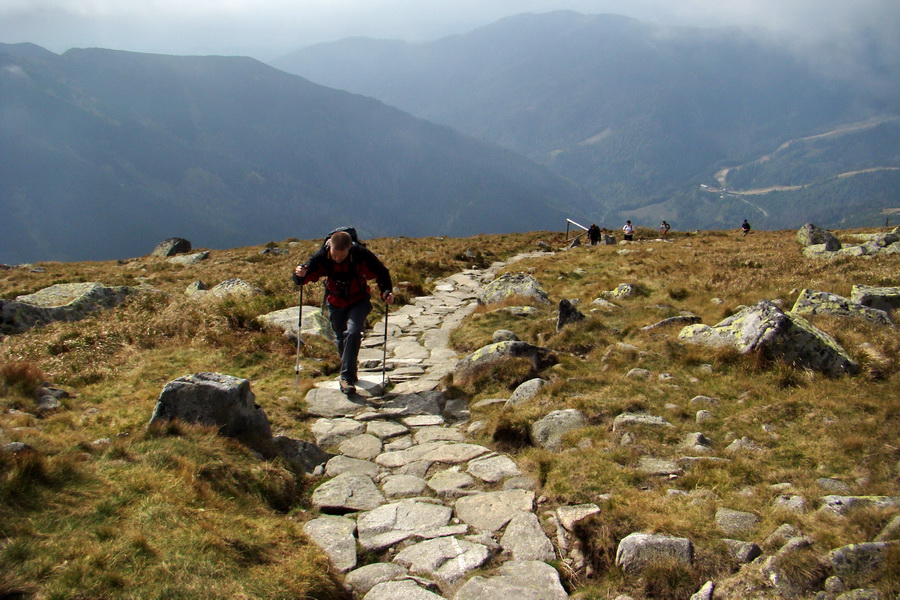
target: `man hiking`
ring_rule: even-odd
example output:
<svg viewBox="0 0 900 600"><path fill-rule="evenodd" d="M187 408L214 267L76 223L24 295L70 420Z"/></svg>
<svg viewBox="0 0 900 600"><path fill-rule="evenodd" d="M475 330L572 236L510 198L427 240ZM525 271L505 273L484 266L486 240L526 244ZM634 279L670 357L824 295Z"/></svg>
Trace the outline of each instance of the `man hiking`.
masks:
<svg viewBox="0 0 900 600"><path fill-rule="evenodd" d="M340 387L342 392L349 395L354 393L357 380L357 359L367 316L372 309L368 280L376 280L382 300L389 305L394 303L393 288L390 272L372 252L354 240L347 231L338 230L330 235L322 247L312 255L306 263L295 268L293 276L294 282L301 286L326 276L325 290L331 325L334 331L338 352L341 358Z"/></svg>

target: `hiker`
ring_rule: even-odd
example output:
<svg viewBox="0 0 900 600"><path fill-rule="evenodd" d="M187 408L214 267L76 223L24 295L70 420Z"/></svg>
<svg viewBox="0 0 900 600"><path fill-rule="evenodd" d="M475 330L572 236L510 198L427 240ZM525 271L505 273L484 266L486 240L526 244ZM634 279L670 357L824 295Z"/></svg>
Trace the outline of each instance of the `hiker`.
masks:
<svg viewBox="0 0 900 600"><path fill-rule="evenodd" d="M382 300L389 305L394 303L393 286L389 271L372 252L356 241L347 231L338 230L329 235L322 247L312 255L306 263L295 268L293 278L295 284L302 285L326 277L325 291L331 325L334 331L338 352L341 358L340 387L345 394L354 394L357 380L357 360L366 319L372 308L367 280L376 280Z"/></svg>
<svg viewBox="0 0 900 600"><path fill-rule="evenodd" d="M599 244L600 238L601 230L596 224L592 224L588 230L588 236L591 246Z"/></svg>
<svg viewBox="0 0 900 600"><path fill-rule="evenodd" d="M751 228L751 227L747 220L745 219L744 218L742 225L741 224L742 237L746 237L746 236L749 232Z"/></svg>
<svg viewBox="0 0 900 600"><path fill-rule="evenodd" d="M660 230L661 236L663 239L667 239L668 235L668 231L670 230L670 225L666 222L668 221L663 220L660 226Z"/></svg>
<svg viewBox="0 0 900 600"><path fill-rule="evenodd" d="M634 228L630 220L627 220L625 225L623 227L624 236L624 240L628 241L632 241L633 239Z"/></svg>

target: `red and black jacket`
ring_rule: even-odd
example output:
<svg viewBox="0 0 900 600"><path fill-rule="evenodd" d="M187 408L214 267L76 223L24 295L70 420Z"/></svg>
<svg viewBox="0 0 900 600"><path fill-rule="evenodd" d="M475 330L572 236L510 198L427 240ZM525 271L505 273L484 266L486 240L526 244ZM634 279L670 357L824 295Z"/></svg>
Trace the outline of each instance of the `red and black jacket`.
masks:
<svg viewBox="0 0 900 600"><path fill-rule="evenodd" d="M388 270L372 251L355 243L351 248L347 258L339 264L330 258L327 247L320 248L307 262L307 274L302 278L294 274L293 279L296 284L301 285L326 277L326 299L329 304L336 307L348 307L369 297L370 291L367 280L376 280L382 296L393 289L392 281Z"/></svg>

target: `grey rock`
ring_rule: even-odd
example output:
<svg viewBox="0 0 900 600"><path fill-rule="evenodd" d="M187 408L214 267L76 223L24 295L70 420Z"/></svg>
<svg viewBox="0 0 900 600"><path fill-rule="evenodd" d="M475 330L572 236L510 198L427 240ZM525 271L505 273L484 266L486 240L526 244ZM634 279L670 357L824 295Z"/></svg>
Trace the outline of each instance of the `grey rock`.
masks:
<svg viewBox="0 0 900 600"><path fill-rule="evenodd" d="M514 332L507 330L496 330L492 335L492 342L497 343L497 342L512 341L520 341L518 337Z"/></svg>
<svg viewBox="0 0 900 600"><path fill-rule="evenodd" d="M856 373L860 367L850 356L830 335L816 328L800 316L785 312L771 302L763 301L754 306L745 308L712 327L704 325L693 325L683 328L678 338L689 343L695 343L718 347L732 347L742 353L759 352L770 358L784 360L796 366L835 375Z"/></svg>
<svg viewBox="0 0 900 600"><path fill-rule="evenodd" d="M693 561L693 546L689 539L664 535L632 533L620 541L617 549L615 563L626 573L640 573L647 567L663 558L672 560L689 567Z"/></svg>
<svg viewBox="0 0 900 600"><path fill-rule="evenodd" d="M538 393L548 382L540 378L532 378L516 387L512 394L506 403L506 406L514 406L534 398Z"/></svg>
<svg viewBox="0 0 900 600"><path fill-rule="evenodd" d="M662 417L638 413L621 413L615 417L613 424L613 431L618 431L626 428L647 426L652 427L673 427L673 425Z"/></svg>
<svg viewBox="0 0 900 600"><path fill-rule="evenodd" d="M653 476L660 476L679 475L683 473L683 469L675 462L671 460L644 456L639 457L636 469L645 474Z"/></svg>
<svg viewBox="0 0 900 600"><path fill-rule="evenodd" d="M777 528L767 537L763 543L766 548L780 548L790 540L796 538L802 537L802 532L792 525L786 523L781 525Z"/></svg>
<svg viewBox="0 0 900 600"><path fill-rule="evenodd" d="M329 418L342 417L351 417L369 405L360 394L349 398L338 389L326 388L313 388L305 396L306 412L311 415Z"/></svg>
<svg viewBox="0 0 900 600"><path fill-rule="evenodd" d="M511 477L518 477L522 475L521 471L514 461L507 456L503 455L497 455L474 459L469 462L466 471L473 476L488 483L497 483Z"/></svg>
<svg viewBox="0 0 900 600"><path fill-rule="evenodd" d="M896 508L900 507L900 497L882 496L848 496L830 495L822 498L822 505L820 510L824 511L828 511L838 515L845 515L856 510L869 507L884 508Z"/></svg>
<svg viewBox="0 0 900 600"><path fill-rule="evenodd" d="M377 465L370 461L360 460L338 455L330 459L326 464L325 472L328 477L335 477L343 473L348 473L360 475L366 475L372 478L376 477L382 469Z"/></svg>
<svg viewBox="0 0 900 600"><path fill-rule="evenodd" d="M359 515L357 519L358 537L360 544L368 550L380 550L419 534L444 527L448 524L452 515L452 508L440 505L408 499L381 506Z"/></svg>
<svg viewBox="0 0 900 600"><path fill-rule="evenodd" d="M810 315L822 314L834 316L858 318L880 325L892 325L893 323L888 313L883 310L872 308L835 294L807 289L803 289L796 301L792 309L793 314Z"/></svg>
<svg viewBox="0 0 900 600"><path fill-rule="evenodd" d="M371 460L378 456L382 451L382 442L378 437L368 434L362 434L345 440L339 445L339 451L342 455L363 460Z"/></svg>
<svg viewBox="0 0 900 600"><path fill-rule="evenodd" d="M459 361L453 372L454 382L458 385L486 369L493 369L512 358L525 358L531 361L534 371L538 372L557 363L556 355L549 350L520 341L518 342L501 342L488 345Z"/></svg>
<svg viewBox="0 0 900 600"><path fill-rule="evenodd" d="M374 563L359 568L347 573L344 579L344 585L354 592L359 595L365 594L377 584L394 580L406 575L406 569L394 563Z"/></svg>
<svg viewBox="0 0 900 600"><path fill-rule="evenodd" d="M101 310L114 308L120 304L129 296L137 292L136 288L121 286L110 287L96 282L57 284L28 295L20 295L14 300L0 300L0 334L16 334L57 321L72 322L82 320L90 314Z"/></svg>
<svg viewBox="0 0 900 600"><path fill-rule="evenodd" d="M461 498L456 501L454 508L456 516L462 521L477 529L489 531L497 531L507 524L516 513L531 511L534 503L534 492L523 490L505 490L494 492L490 492Z"/></svg>
<svg viewBox="0 0 900 600"><path fill-rule="evenodd" d="M450 537L442 537L424 541L401 550L394 558L394 562L407 566L411 572L424 574L434 577L447 584L452 584L463 578L468 572L481 566L487 562L491 555L488 549L483 545Z"/></svg>
<svg viewBox="0 0 900 600"><path fill-rule="evenodd" d="M190 266L198 264L203 261L208 259L210 253L207 251L203 251L198 253L173 256L166 259L166 262L183 266Z"/></svg>
<svg viewBox="0 0 900 600"><path fill-rule="evenodd" d="M637 288L633 284L627 283L621 283L613 290L602 293L602 297L609 299L618 299L620 300L630 298L636 296L637 292Z"/></svg>
<svg viewBox="0 0 900 600"><path fill-rule="evenodd" d="M754 452L760 451L761 449L754 441L747 437L743 437L735 440L725 448L723 452L730 455L739 453Z"/></svg>
<svg viewBox="0 0 900 600"><path fill-rule="evenodd" d="M308 537L327 554L333 566L340 572L345 572L354 569L357 563L355 531L357 526L353 519L325 515L306 523L303 528Z"/></svg>
<svg viewBox="0 0 900 600"><path fill-rule="evenodd" d="M782 509L797 514L801 514L806 512L808 508L805 498L799 495L780 495L773 500L773 507L777 509Z"/></svg>
<svg viewBox="0 0 900 600"><path fill-rule="evenodd" d="M189 252L192 250L191 242L183 238L175 237L164 240L157 244L151 254L151 256L164 257L172 256Z"/></svg>
<svg viewBox="0 0 900 600"><path fill-rule="evenodd" d="M551 566L539 561L508 561L501 566L497 575L489 578L478 576L470 578L455 594L454 600L504 600L508 599L523 600L567 600L569 596L565 591L560 581L558 572Z"/></svg>
<svg viewBox="0 0 900 600"><path fill-rule="evenodd" d="M410 579L403 579L405 580L382 582L372 587L368 593L364 596L363 600L441 600L442 596L431 592L421 587L414 581Z"/></svg>
<svg viewBox="0 0 900 600"><path fill-rule="evenodd" d="M875 542L900 541L900 515L896 515L891 520L878 535L874 540Z"/></svg>
<svg viewBox="0 0 900 600"><path fill-rule="evenodd" d="M439 400L441 396L427 393L418 394L416 393L405 393L385 402L381 406L381 412L395 417L421 415L440 415L442 411Z"/></svg>
<svg viewBox="0 0 900 600"><path fill-rule="evenodd" d="M805 538L792 538L775 555L766 559L761 568L761 573L783 598L798 598L805 597L820 586L824 578L819 570L797 569L798 563L818 562L818 558L811 547L811 541Z"/></svg>
<svg viewBox="0 0 900 600"><path fill-rule="evenodd" d="M882 596L876 589L868 588L862 588L848 591L840 594L834 600L882 600Z"/></svg>
<svg viewBox="0 0 900 600"><path fill-rule="evenodd" d="M717 526L725 533L731 535L750 532L756 529L759 524L759 517L751 513L724 508L719 508L716 512L715 518Z"/></svg>
<svg viewBox="0 0 900 600"><path fill-rule="evenodd" d="M466 439L462 433L457 430L446 427L435 426L424 427L415 432L413 436L415 442L419 444L439 441L462 442Z"/></svg>
<svg viewBox="0 0 900 600"><path fill-rule="evenodd" d="M474 444L446 442L429 442L411 447L405 450L384 453L375 458L375 463L387 468L394 468L401 467L415 461L422 461L437 462L447 464L458 464L463 463L490 452L487 448Z"/></svg>
<svg viewBox="0 0 900 600"><path fill-rule="evenodd" d="M531 425L530 432L532 441L541 447L553 450L559 450L562 446L562 439L567 433L587 426L587 420L581 412L575 409L565 409L551 412Z"/></svg>
<svg viewBox="0 0 900 600"><path fill-rule="evenodd" d="M825 250L829 252L840 250L842 245L838 238L828 231L817 227L811 223L807 223L800 228L796 235L797 242L804 247L821 244L825 245Z"/></svg>
<svg viewBox="0 0 900 600"><path fill-rule="evenodd" d="M712 600L714 588L714 583L711 581L707 581L696 593L691 596L690 600Z"/></svg>
<svg viewBox="0 0 900 600"><path fill-rule="evenodd" d="M218 427L221 434L231 437L265 440L272 438L270 426L264 411L257 405L248 380L219 373L200 373L182 377L167 383L159 397L149 425L175 420Z"/></svg>
<svg viewBox="0 0 900 600"><path fill-rule="evenodd" d="M762 555L762 549L755 543L731 539L723 539L732 557L739 563L744 564L752 562L753 560Z"/></svg>
<svg viewBox="0 0 900 600"><path fill-rule="evenodd" d="M632 379L647 380L651 379L653 374L650 370L642 368L633 368L626 373L626 377Z"/></svg>
<svg viewBox="0 0 900 600"><path fill-rule="evenodd" d="M384 479L381 486L382 492L388 499L406 498L418 496L422 495L426 488L426 481L419 477L412 475L397 474L388 476Z"/></svg>
<svg viewBox="0 0 900 600"><path fill-rule="evenodd" d="M692 405L702 405L717 406L721 405L721 401L717 398L700 395L694 397L688 402Z"/></svg>
<svg viewBox="0 0 900 600"><path fill-rule="evenodd" d="M886 558L890 548L900 548L900 542L868 542L870 543L852 544L833 550L827 555L826 560L831 567L834 574L839 577L850 587L860 587L880 580L886 573Z"/></svg>
<svg viewBox="0 0 900 600"><path fill-rule="evenodd" d="M532 276L522 273L507 273L499 277L485 286L483 293L479 296L479 301L484 304L490 304L500 302L509 298L519 296L528 298L543 304L549 303L549 297L539 282Z"/></svg>
<svg viewBox="0 0 900 600"><path fill-rule="evenodd" d="M239 278L230 278L212 287L209 291L207 297L223 298L237 296L259 296L264 294L262 289L246 281Z"/></svg>
<svg viewBox="0 0 900 600"><path fill-rule="evenodd" d="M384 498L369 476L351 473L343 473L323 483L312 494L312 504L324 511L336 511L343 512L372 510L384 503Z"/></svg>
<svg viewBox="0 0 900 600"><path fill-rule="evenodd" d="M512 556L513 560L524 561L528 560L549 561L554 560L556 556L551 542L542 529L536 515L531 512L522 512L516 514L509 522L500 541L501 547Z"/></svg>
<svg viewBox="0 0 900 600"><path fill-rule="evenodd" d="M683 327L689 325L701 323L702 319L698 316L694 315L680 315L665 319L650 325L641 328L641 331L648 331L675 326L679 326Z"/></svg>
<svg viewBox="0 0 900 600"><path fill-rule="evenodd" d="M859 304L888 312L900 308L900 287L878 287L863 285L854 285L851 290L851 300Z"/></svg>
<svg viewBox="0 0 900 600"><path fill-rule="evenodd" d="M837 495L850 495L852 492L852 488L846 483L840 480L831 478L818 478L816 481L817 485L822 489Z"/></svg>
<svg viewBox="0 0 900 600"><path fill-rule="evenodd" d="M316 420L311 429L317 443L321 446L326 447L340 444L344 440L351 438L366 432L367 425L350 418L344 418L330 419L322 418Z"/></svg>
<svg viewBox="0 0 900 600"><path fill-rule="evenodd" d="M595 504L583 504L579 505L562 506L557 509L556 516L559 523L568 531L573 531L576 524L582 520L589 517L601 513L600 507Z"/></svg>
<svg viewBox="0 0 900 600"><path fill-rule="evenodd" d="M334 340L334 334L329 321L320 308L309 306L303 306L302 319L299 314L300 306L295 306L268 313L257 317L257 321L267 327L282 331L287 338L296 344L299 324L299 333L303 335L315 335L330 340Z"/></svg>
<svg viewBox="0 0 900 600"><path fill-rule="evenodd" d="M435 473L427 482L428 487L434 491L439 497L446 498L456 498L470 494L476 484L475 480L471 475L461 472L455 467L454 467Z"/></svg>

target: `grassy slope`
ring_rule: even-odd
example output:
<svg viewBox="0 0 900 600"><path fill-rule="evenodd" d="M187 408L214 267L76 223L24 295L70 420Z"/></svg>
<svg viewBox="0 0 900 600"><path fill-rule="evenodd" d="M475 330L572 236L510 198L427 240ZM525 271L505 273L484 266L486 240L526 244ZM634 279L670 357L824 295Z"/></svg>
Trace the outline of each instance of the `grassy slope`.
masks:
<svg viewBox="0 0 900 600"><path fill-rule="evenodd" d="M811 502L823 494L814 481L823 475L848 481L856 493L897 495L898 343L896 330L830 318L814 319L866 366L854 379L832 379L730 353L685 346L676 341L677 329L644 334L639 328L687 309L713 324L742 304L781 297L789 308L799 288L808 287L848 295L852 284L897 285L900 260L896 256L826 262L803 259L791 232L756 232L744 240L732 233L712 232L629 246L631 253L619 254L620 246L585 248L516 264L509 270L534 272L554 299L579 298L586 313L593 298L623 282L637 283L643 295L620 303L624 310L592 313L586 325L555 333L555 305L536 319L521 321L480 310L453 338L461 352L481 347L499 327L560 352L561 363L545 374L552 382L538 398L511 413L492 408L472 415L490 423L481 442L500 440L541 483L549 505L598 501L605 492L614 496L587 532L596 576L569 582L595 598L625 588L637 596L688 597L705 578L728 570L712 515L719 506L755 512L763 522L747 539L760 541L781 522L793 522L825 549L873 538L888 516L871 510L841 523L809 513L799 516L773 510L771 484L789 482ZM255 598L340 598L339 588L301 532L308 510L309 481L280 462L261 462L252 452L202 429L182 426L147 433L145 426L164 383L190 372L219 371L249 379L276 432L308 440L310 422L294 399L293 346L278 334L260 330L253 317L297 302L289 270L316 246L308 241L289 246L289 256L261 256L259 247L218 252L198 267L180 267L149 257L106 263L45 263L43 274L21 269L0 272L0 298L11 298L58 282L83 281L136 285L142 280L163 293L138 295L119 308L75 324L61 323L2 340L0 362L5 384L0 402L0 442L23 441L39 449L38 456L0 457L0 595L20 589L39 598L167 598L207 596ZM369 244L389 265L406 298L429 291L429 278L533 248L537 239L562 244L560 234L542 233L460 239L380 239ZM698 568L633 582L607 566L618 539L637 529L689 536L698 547ZM720 467L700 467L672 480L646 477L633 468L640 454L678 458L677 445L686 433L703 430L718 455L733 437L752 437L764 450ZM587 413L591 425L568 438L566 451L556 454L528 446L521 432L547 411L575 407ZM190 301L181 292L197 278L211 284L239 276L267 291L263 298L209 303ZM611 420L623 410L642 410L665 417L676 426L664 433L636 431L633 445L621 445ZM37 418L29 392L39 374L74 393L59 413ZM300 393L337 366L328 343L310 343L305 350ZM528 374L512 368L508 373L453 392L475 399L505 395ZM712 421L697 426L689 399L700 394L721 399ZM624 376L635 365L672 378L635 381ZM318 286L310 286L306 303L320 302ZM667 493L668 488L689 492L688 501ZM485 254L473 260L461 257L469 248ZM618 341L633 344L637 351L615 346ZM876 358L859 347L871 342Z"/></svg>

